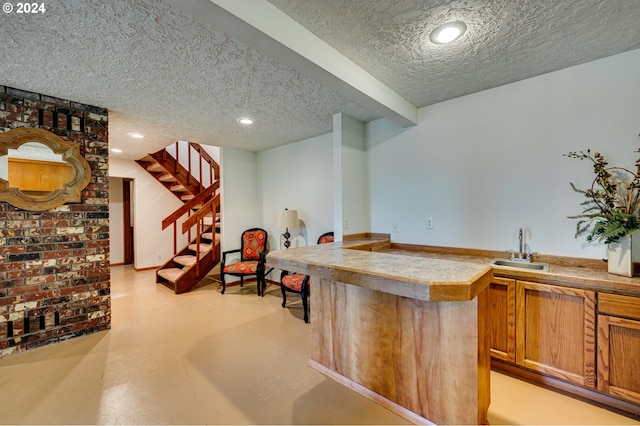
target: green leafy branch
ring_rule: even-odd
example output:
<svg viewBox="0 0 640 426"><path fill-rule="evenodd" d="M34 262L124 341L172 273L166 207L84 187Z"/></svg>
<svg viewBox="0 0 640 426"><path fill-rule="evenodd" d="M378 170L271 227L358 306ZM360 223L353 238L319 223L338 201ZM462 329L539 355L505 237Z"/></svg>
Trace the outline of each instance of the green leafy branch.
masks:
<svg viewBox="0 0 640 426"><path fill-rule="evenodd" d="M580 204L583 209L581 214L568 217L572 219L577 219L575 238L587 233L586 240L590 242L598 241L607 244L617 241L621 237L631 235L640 228L640 157L635 163L637 169L635 173L627 169L618 167L610 167L604 156L598 152L592 154L590 150L585 151L571 152L563 156L592 162L595 178L590 189L585 190L579 189L571 182L571 187L587 199ZM638 148L635 153L640 153Z"/></svg>

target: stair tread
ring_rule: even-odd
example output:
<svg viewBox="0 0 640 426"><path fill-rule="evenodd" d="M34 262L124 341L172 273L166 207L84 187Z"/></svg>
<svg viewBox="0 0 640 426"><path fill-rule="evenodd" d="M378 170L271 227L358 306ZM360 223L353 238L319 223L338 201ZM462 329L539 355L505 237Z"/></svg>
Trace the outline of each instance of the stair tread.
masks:
<svg viewBox="0 0 640 426"><path fill-rule="evenodd" d="M155 163L148 165L146 168L147 171L154 172L163 172L166 170L158 163Z"/></svg>
<svg viewBox="0 0 640 426"><path fill-rule="evenodd" d="M187 191L187 189L184 185L180 184L178 184L170 187L170 190L176 192L180 192Z"/></svg>
<svg viewBox="0 0 640 426"><path fill-rule="evenodd" d="M173 260L177 263L186 267L189 267L195 265L196 261L196 256L194 255L180 255L174 257ZM200 253L200 257L201 259L206 256L207 252L207 251ZM201 242L201 246L203 245Z"/></svg>
<svg viewBox="0 0 640 426"><path fill-rule="evenodd" d="M172 175L167 173L159 177L158 180L162 182L177 182L177 179Z"/></svg>
<svg viewBox="0 0 640 426"><path fill-rule="evenodd" d="M191 266L195 265L196 261L196 256L194 255L181 255L173 258L174 262L184 266Z"/></svg>
<svg viewBox="0 0 640 426"><path fill-rule="evenodd" d="M157 271L157 274L171 282L176 283L176 282L186 271L185 269L175 268L166 268Z"/></svg>
<svg viewBox="0 0 640 426"><path fill-rule="evenodd" d="M181 195L181 200L186 201L188 201L196 197L192 194Z"/></svg>
<svg viewBox="0 0 640 426"><path fill-rule="evenodd" d="M212 244L202 243L200 243L200 251L201 253L205 253L211 250L212 248ZM197 246L194 242L194 244L190 244L188 247L190 251L191 250L195 252L197 248Z"/></svg>
<svg viewBox="0 0 640 426"><path fill-rule="evenodd" d="M202 234L201 233L201 237L205 239L212 240L213 242L214 238L214 233L212 232L206 232ZM217 243L220 239L220 233L215 233L215 240Z"/></svg>

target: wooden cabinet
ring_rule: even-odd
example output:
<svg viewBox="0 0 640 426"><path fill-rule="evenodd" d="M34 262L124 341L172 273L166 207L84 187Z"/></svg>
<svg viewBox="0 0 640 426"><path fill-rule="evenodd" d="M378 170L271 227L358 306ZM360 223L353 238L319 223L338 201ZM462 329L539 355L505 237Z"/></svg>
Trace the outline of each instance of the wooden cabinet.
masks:
<svg viewBox="0 0 640 426"><path fill-rule="evenodd" d="M598 293L598 363L597 367L598 377L598 390L612 396L632 402L640 405L640 298L604 293Z"/></svg>
<svg viewBox="0 0 640 426"><path fill-rule="evenodd" d="M595 388L596 354L596 327L595 292L591 291L505 278L495 277L491 284L488 292L489 318L489 338L492 358L504 361L538 372L547 376L555 377L584 387Z"/></svg>
<svg viewBox="0 0 640 426"><path fill-rule="evenodd" d="M586 387L595 388L595 292L591 291L524 281L516 281L516 363L524 367Z"/></svg>
<svg viewBox="0 0 640 426"><path fill-rule="evenodd" d="M510 362L515 363L516 354L515 347L515 337L516 333L515 328L516 287L514 279L495 277L490 284L488 295L488 323L489 329L488 333L491 356L494 358Z"/></svg>
<svg viewBox="0 0 640 426"><path fill-rule="evenodd" d="M629 296L501 277L494 277L487 291L488 310L489 314L488 329L491 356L498 369L557 388L636 415L640 415L640 297Z"/></svg>

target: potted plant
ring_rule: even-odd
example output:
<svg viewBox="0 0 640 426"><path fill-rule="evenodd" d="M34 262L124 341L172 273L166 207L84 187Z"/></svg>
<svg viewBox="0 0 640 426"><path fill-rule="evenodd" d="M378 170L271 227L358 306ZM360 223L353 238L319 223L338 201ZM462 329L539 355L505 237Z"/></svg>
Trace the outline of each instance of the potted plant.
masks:
<svg viewBox="0 0 640 426"><path fill-rule="evenodd" d="M608 266L609 273L632 277L640 274L640 233L635 232L640 228L640 157L635 163L637 168L636 172L620 167L610 167L604 156L598 152L592 153L588 151L572 152L563 155L568 157L592 161L595 175L591 188L582 191L571 182L571 187L577 192L583 194L586 199L581 204L583 210L581 214L568 217L572 219L578 219L575 237L586 234L586 240L590 242L602 242L607 244L609 253ZM640 149L634 152L640 153Z"/></svg>

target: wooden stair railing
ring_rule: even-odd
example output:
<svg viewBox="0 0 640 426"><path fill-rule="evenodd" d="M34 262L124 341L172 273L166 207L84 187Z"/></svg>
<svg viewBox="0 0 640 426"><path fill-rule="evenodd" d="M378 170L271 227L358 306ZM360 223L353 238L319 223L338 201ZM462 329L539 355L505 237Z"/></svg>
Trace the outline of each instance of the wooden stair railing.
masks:
<svg viewBox="0 0 640 426"><path fill-rule="evenodd" d="M165 149L148 155L152 158L167 171L170 175L174 177L178 183L184 187L189 194L198 194L203 188L194 176L192 176L190 171L181 164L179 162L179 155L175 158Z"/></svg>
<svg viewBox="0 0 640 426"><path fill-rule="evenodd" d="M165 228L173 224L174 228L174 256L156 271L156 282L172 288L176 294L187 292L194 288L209 271L220 262L220 246L215 222L216 214L220 208L220 194L216 192L220 185L217 181L195 199L190 201L163 222ZM185 214L189 215L182 223L181 230L182 234L189 233L189 242L186 247L179 251L177 249L177 222ZM198 201L205 201L195 212L188 207L195 207ZM196 236L194 241L191 237L191 230L196 227ZM210 216L213 224L209 225L204 222ZM202 238L212 243L202 243Z"/></svg>
<svg viewBox="0 0 640 426"><path fill-rule="evenodd" d="M212 199L213 195L220 187L220 181L218 180L192 199L188 201L162 221L162 231L172 225L173 225L174 236L173 240L174 248L174 254L177 253L177 221L186 214L192 213L195 207ZM215 219L217 211L212 213L213 224L215 227ZM189 241L191 238L191 234L189 234Z"/></svg>
<svg viewBox="0 0 640 426"><path fill-rule="evenodd" d="M182 201L186 201L199 193L219 179L220 175L220 166L201 145L191 142L178 141L173 145L148 155L144 158L135 161L140 165L162 184ZM186 146L186 160L181 160L185 155L185 144ZM173 147L175 154L168 152ZM198 166L192 167L195 163Z"/></svg>
<svg viewBox="0 0 640 426"><path fill-rule="evenodd" d="M204 204L193 214L186 219L182 224L182 232L183 234L190 230L196 225L196 253L200 253L200 243L201 235L205 225L204 222L205 218L210 216L214 218L214 229L215 227L215 215L219 208L220 204L220 194L216 194L214 197ZM200 275L200 256L196 256L196 275ZM214 244L215 246L215 239Z"/></svg>
<svg viewBox="0 0 640 426"><path fill-rule="evenodd" d="M159 182L185 203L161 222L163 230L173 225L173 256L156 271L156 282L167 285L178 294L190 291L220 260L220 249L217 218L220 208L220 167L204 148L197 143L178 141L175 145L175 153L170 153L171 146L136 161ZM189 244L178 252L178 223L186 214L186 218L182 223L182 234L188 233ZM195 240L192 239L192 231L195 226L196 232ZM211 226L205 224L205 220L211 217ZM201 239L210 240L211 244L201 243ZM185 143L187 160L179 158L185 155ZM191 166L197 164L196 168Z"/></svg>
<svg viewBox="0 0 640 426"><path fill-rule="evenodd" d="M209 272L216 265L220 263L220 242L219 237L211 226L206 225L200 228L200 232L199 236L201 239L198 245L196 239L193 240L178 253L166 262L156 272L156 283L164 285L173 290L175 294L179 294L191 291ZM214 209L218 207L213 206Z"/></svg>
<svg viewBox="0 0 640 426"><path fill-rule="evenodd" d="M220 177L220 169L219 165L209 154L202 146L196 143L189 142L189 146L198 153L201 159L208 163L210 167L209 172L210 179L213 181L218 181ZM199 162L200 169L199 172L200 178L200 182L203 182L204 175L203 177L202 161Z"/></svg>

